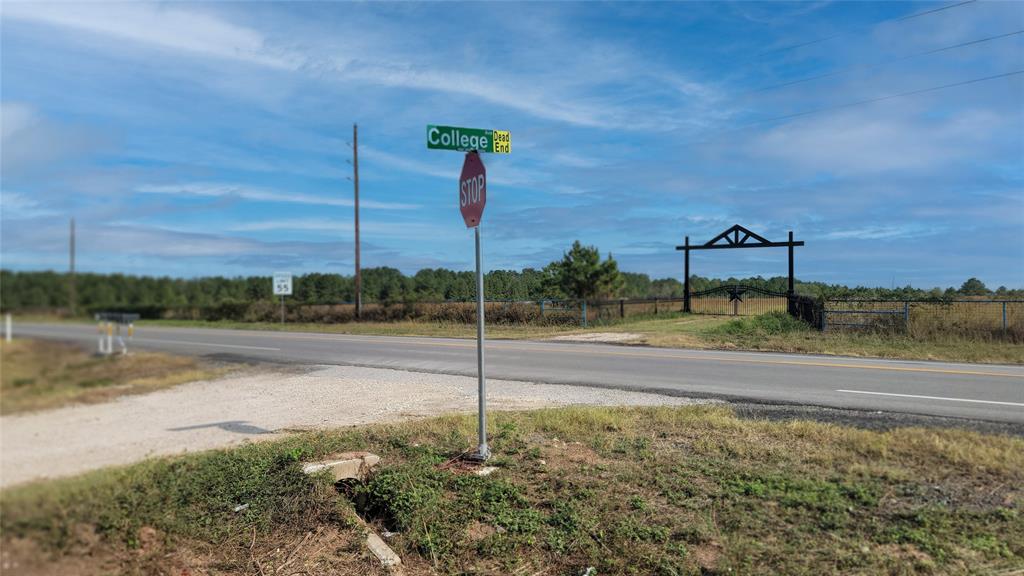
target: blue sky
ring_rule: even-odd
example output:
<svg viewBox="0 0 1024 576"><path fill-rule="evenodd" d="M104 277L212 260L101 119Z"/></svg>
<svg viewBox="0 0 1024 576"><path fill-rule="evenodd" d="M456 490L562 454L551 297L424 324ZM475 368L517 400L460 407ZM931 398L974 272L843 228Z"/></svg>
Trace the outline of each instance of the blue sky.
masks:
<svg viewBox="0 0 1024 576"><path fill-rule="evenodd" d="M14 269L66 269L68 217L77 217L80 270L175 276L267 274L277 270L352 273L351 123L359 122L363 266L393 266L409 273L423 267L472 268L472 234L463 226L456 201L460 153L425 149L425 126L430 123L511 130L513 154L485 157L490 182L483 227L486 268L539 267L558 257L575 238L613 254L625 270L680 278L682 258L674 249L685 235L700 243L737 222L773 240L792 230L808 245L797 251L797 275L803 279L866 285L954 286L973 275L993 286L1024 287L1024 73L850 107L846 104L1024 70L1024 33L926 54L930 51L1024 30L1024 3L981 1L906 19L949 3L530 3L526 4L244 3L4 3L0 5L2 96L2 266ZM692 272L708 276L784 275L785 250L748 250L695 254Z"/></svg>

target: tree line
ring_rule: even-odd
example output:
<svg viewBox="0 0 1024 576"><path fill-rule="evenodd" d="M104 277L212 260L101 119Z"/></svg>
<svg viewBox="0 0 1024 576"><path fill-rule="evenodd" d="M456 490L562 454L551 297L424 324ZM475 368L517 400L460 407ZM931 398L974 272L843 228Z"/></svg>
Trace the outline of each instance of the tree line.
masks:
<svg viewBox="0 0 1024 576"><path fill-rule="evenodd" d="M524 301L572 299L641 298L679 298L683 296L683 283L675 278L652 279L647 274L622 272L611 254L602 260L597 248L576 243L560 259L541 269L495 270L485 274L485 297L489 300ZM75 290L78 310L84 311L121 307L201 308L232 303L244 303L274 300L270 276L178 278L86 273L78 273L75 278ZM423 269L410 276L390 266L362 270L363 301L380 303L470 301L476 297L474 272L435 268ZM18 271L0 270L0 307L6 310L45 310L68 309L70 301L70 278L68 274L49 271ZM957 288L942 289L855 287L817 282L796 282L796 292L820 298L947 299L968 296L988 296L1002 298L1024 298L1024 290L1001 287L992 292L979 279L971 278ZM354 302L354 278L345 274L309 273L295 276L290 303L333 304ZM744 284L778 292L786 292L788 279L783 276L721 279L691 276L691 291L695 292L723 285Z"/></svg>

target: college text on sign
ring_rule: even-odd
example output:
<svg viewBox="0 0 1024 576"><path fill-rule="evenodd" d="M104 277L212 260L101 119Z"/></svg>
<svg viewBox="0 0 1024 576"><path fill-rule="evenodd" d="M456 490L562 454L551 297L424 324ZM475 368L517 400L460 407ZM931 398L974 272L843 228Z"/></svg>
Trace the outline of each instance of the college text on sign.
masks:
<svg viewBox="0 0 1024 576"><path fill-rule="evenodd" d="M487 153L511 153L511 137L509 131L428 125L427 130L427 147L431 149L440 149L462 151L475 151Z"/></svg>

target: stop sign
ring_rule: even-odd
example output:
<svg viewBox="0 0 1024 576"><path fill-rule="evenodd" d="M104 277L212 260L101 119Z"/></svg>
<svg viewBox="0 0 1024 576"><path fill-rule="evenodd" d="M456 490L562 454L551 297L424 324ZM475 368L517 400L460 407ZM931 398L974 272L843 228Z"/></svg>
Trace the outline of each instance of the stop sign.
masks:
<svg viewBox="0 0 1024 576"><path fill-rule="evenodd" d="M486 201L486 171L478 152L472 151L466 154L459 182L459 206L467 228L472 228L479 225Z"/></svg>

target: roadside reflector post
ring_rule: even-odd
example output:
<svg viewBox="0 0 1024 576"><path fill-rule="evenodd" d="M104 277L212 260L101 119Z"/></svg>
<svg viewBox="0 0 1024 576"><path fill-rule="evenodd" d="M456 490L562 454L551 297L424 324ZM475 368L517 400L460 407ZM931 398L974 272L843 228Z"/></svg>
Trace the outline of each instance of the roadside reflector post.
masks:
<svg viewBox="0 0 1024 576"><path fill-rule="evenodd" d="M128 351L127 346L122 336L122 324L119 322L117 325L117 340L119 345L121 349L121 355L127 355Z"/></svg>
<svg viewBox="0 0 1024 576"><path fill-rule="evenodd" d="M97 316L97 330L96 330L98 337L98 348L97 354L104 354L104 341L102 331L102 322L99 322Z"/></svg>
<svg viewBox="0 0 1024 576"><path fill-rule="evenodd" d="M12 316L9 312L5 316L5 341L9 343L12 341ZM1005 317L1005 306L1004 308L1004 319Z"/></svg>
<svg viewBox="0 0 1024 576"><path fill-rule="evenodd" d="M106 355L111 355L113 350L113 323L108 321L106 327Z"/></svg>

